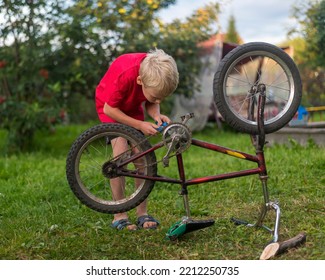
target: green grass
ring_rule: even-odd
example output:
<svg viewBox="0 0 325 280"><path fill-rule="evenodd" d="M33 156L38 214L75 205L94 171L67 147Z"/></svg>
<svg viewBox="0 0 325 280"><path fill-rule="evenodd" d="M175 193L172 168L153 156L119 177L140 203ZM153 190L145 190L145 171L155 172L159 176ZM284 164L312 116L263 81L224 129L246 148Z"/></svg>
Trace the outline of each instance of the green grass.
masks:
<svg viewBox="0 0 325 280"><path fill-rule="evenodd" d="M84 126L74 126L58 127L56 133L50 134L38 133L36 149L31 153L0 157L0 259L132 259L258 259L264 247L271 239L271 235L262 229L234 226L229 220L234 216L254 222L263 200L261 186L257 176L250 176L189 187L190 205L193 217L197 219L215 218L214 226L185 235L176 242L165 240L165 235L170 226L181 218L185 214L182 199L178 194L179 186L157 183L149 197L149 212L162 223L156 231L139 230L135 232L117 231L111 228L112 215L98 213L80 204L70 190L65 177L65 161L70 145L80 132L88 127ZM280 231L280 239L287 239L303 231L307 233L307 243L282 255L277 259L325 259L325 149L316 147L311 141L307 147L302 147L293 142L289 146L281 145L266 147L265 153L269 177L268 183L271 200L278 200L282 211ZM255 167L251 163L231 157L196 148L191 146L184 154L187 177L197 177L231 171L235 171ZM248 136L227 131L221 132L211 127L194 135L195 138L251 153L255 153ZM169 176L177 176L176 160L172 160L170 168L159 167L160 172ZM273 227L274 213L270 211L265 222ZM0 149L4 144L5 132L0 130ZM135 212L130 210L130 218L135 221Z"/></svg>

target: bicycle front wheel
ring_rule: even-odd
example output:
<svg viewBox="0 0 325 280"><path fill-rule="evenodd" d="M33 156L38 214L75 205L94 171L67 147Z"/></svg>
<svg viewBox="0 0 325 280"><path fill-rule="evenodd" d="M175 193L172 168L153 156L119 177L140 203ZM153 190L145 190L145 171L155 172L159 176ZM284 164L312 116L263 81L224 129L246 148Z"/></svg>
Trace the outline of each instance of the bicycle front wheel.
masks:
<svg viewBox="0 0 325 280"><path fill-rule="evenodd" d="M257 98L259 93L257 90L261 84L265 86L266 102L264 112L264 125L265 133L271 133L278 130L287 124L295 114L301 101L302 91L302 86L299 72L295 64L288 54L281 49L273 45L266 43L256 42L254 43L248 43L237 47L227 54L222 60L214 77L213 88L215 102L220 113L227 123L235 129L245 133L254 134L258 134L257 117Z"/></svg>
<svg viewBox="0 0 325 280"><path fill-rule="evenodd" d="M126 125L108 123L95 126L87 130L79 136L73 144L67 157L66 168L67 179L71 189L78 199L84 204L92 209L100 212L113 214L127 211L137 206L147 198L151 191L154 185L154 181L145 179L136 179L132 177L118 175L119 169L123 169L123 174L140 174L144 176L156 176L157 172L156 158L153 151L123 166L119 166L119 162L126 160L135 154L148 150L151 146L145 136L138 131Z"/></svg>

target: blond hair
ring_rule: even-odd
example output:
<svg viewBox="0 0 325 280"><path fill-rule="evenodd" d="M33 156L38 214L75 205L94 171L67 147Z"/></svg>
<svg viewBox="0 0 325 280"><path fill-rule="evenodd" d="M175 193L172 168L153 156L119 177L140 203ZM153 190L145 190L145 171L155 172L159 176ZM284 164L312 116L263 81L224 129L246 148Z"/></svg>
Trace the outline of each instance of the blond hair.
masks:
<svg viewBox="0 0 325 280"><path fill-rule="evenodd" d="M150 51L141 63L139 73L142 82L145 88L152 88L156 89L158 94L159 94L163 97L169 96L177 87L179 80L179 74L177 68L176 62L170 55L166 54L163 50L159 49L155 49Z"/></svg>

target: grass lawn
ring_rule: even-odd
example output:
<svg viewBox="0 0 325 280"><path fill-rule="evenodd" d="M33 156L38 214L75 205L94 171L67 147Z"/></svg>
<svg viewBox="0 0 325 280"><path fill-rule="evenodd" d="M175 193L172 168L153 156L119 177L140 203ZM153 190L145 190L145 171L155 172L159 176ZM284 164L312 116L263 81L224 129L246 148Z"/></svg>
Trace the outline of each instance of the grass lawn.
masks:
<svg viewBox="0 0 325 280"><path fill-rule="evenodd" d="M51 260L64 259L96 259L100 260L113 259L159 259L224 259L253 260L258 259L264 247L272 238L265 230L234 225L229 221L232 216L255 222L260 206L263 201L261 185L256 175L189 187L190 208L194 219L215 219L215 226L187 234L174 243L165 239L165 234L171 225L177 221L185 214L182 199L178 194L179 186L161 183L157 183L149 197L149 212L161 222L160 227L154 231L139 230L135 232L117 231L111 228L112 215L98 213L80 204L70 190L65 177L65 159L71 144L80 132L89 126L61 126L52 134L38 133L35 151L29 153L10 156L0 155L0 259L46 259ZM325 148L320 148L311 143L306 147L301 147L292 141L291 145L277 145L265 148L266 159L269 177L268 183L271 200L279 201L281 211L280 240L291 238L300 232L307 232L307 243L278 257L278 259L305 259L310 260L325 259ZM183 154L187 177L197 177L250 168L252 163L227 156L192 147ZM219 131L213 126L193 135L195 138L254 154L249 136L227 131ZM159 167L159 171L169 176L178 176L174 159L169 168ZM265 222L273 227L274 213L270 211ZM0 152L4 146L5 132L0 130ZM135 214L133 209L130 213L130 218L135 222Z"/></svg>

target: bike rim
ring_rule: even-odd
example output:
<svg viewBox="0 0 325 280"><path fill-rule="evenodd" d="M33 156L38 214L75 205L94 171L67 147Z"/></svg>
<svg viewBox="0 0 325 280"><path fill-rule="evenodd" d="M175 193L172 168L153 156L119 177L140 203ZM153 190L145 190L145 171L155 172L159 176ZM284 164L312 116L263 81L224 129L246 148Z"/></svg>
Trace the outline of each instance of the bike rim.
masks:
<svg viewBox="0 0 325 280"><path fill-rule="evenodd" d="M258 125L255 119L251 120L248 114L249 102L257 102L252 99L257 100L257 94L251 96L251 88L263 83L266 87L266 101L264 117L265 125L269 125L277 121L283 117L290 108L293 101L295 88L294 81L291 71L285 62L276 55L265 51L251 51L240 56L229 66L224 79L223 87L224 97L230 110L237 118L246 123L252 125ZM255 106L254 116L257 116L257 106Z"/></svg>

